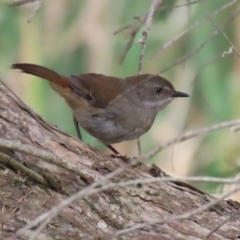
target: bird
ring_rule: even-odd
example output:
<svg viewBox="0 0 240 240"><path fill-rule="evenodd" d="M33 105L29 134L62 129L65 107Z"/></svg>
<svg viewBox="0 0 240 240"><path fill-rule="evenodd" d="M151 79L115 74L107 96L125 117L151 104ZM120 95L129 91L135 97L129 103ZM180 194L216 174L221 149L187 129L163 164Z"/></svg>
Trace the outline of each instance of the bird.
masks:
<svg viewBox="0 0 240 240"><path fill-rule="evenodd" d="M144 74L121 78L92 73L88 73L76 75L72 75L69 77L64 76L48 68L39 65L27 63L17 63L12 65L12 69L18 69L25 73L37 76L46 80L50 83L51 88L57 92L60 96L64 98L66 102L73 112L73 119L78 138L82 140L79 125L91 135L99 140L112 150L114 154L119 154L117 150L110 145L138 138L149 130L153 124L157 113L164 109L173 99L180 97L188 97L188 94L175 90L174 86L166 79L158 75L150 74Z"/></svg>

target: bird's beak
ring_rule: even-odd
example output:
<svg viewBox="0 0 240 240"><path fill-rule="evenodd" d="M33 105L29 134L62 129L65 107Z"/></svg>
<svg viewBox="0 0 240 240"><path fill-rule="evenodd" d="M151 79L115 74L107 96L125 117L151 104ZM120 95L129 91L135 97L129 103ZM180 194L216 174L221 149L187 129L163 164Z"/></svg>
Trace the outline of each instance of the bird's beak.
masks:
<svg viewBox="0 0 240 240"><path fill-rule="evenodd" d="M189 95L185 93L177 91L176 91L171 95L173 98L180 97L189 97Z"/></svg>

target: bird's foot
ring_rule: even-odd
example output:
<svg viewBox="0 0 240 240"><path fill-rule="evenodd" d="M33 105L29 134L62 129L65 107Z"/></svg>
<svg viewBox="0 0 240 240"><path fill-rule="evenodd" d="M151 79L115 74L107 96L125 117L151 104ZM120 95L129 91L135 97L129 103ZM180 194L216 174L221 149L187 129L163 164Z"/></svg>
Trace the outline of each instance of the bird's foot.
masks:
<svg viewBox="0 0 240 240"><path fill-rule="evenodd" d="M122 160L126 163L129 163L131 159L131 158L126 155L116 154L112 154L109 156L116 158L118 158Z"/></svg>

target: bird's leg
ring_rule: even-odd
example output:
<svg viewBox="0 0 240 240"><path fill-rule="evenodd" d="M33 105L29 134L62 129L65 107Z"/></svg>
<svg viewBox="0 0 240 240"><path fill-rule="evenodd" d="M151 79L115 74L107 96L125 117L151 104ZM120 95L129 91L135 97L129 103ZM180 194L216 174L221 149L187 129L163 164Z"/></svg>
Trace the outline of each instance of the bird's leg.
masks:
<svg viewBox="0 0 240 240"><path fill-rule="evenodd" d="M106 147L108 147L113 153L117 155L121 155L117 150L110 145L106 145Z"/></svg>
<svg viewBox="0 0 240 240"><path fill-rule="evenodd" d="M73 120L74 124L77 134L78 138L81 140L82 140L81 133L79 127L79 125L77 121L73 115ZM110 145L106 145L114 154L119 155L120 155L120 153Z"/></svg>
<svg viewBox="0 0 240 240"><path fill-rule="evenodd" d="M73 120L75 128L76 129L77 135L80 140L82 140L81 134L78 123L74 116L73 115Z"/></svg>
<svg viewBox="0 0 240 240"><path fill-rule="evenodd" d="M122 160L127 161L129 158L125 156L123 156L114 148L110 145L105 145L116 155L118 155L116 156L122 159ZM74 124L77 134L78 137L81 141L82 139L81 133L80 131L78 122L73 115L73 120Z"/></svg>
<svg viewBox="0 0 240 240"><path fill-rule="evenodd" d="M105 145L115 154L110 155L113 157L116 157L121 159L125 162L129 162L130 158L124 155L122 155L114 148L110 145Z"/></svg>

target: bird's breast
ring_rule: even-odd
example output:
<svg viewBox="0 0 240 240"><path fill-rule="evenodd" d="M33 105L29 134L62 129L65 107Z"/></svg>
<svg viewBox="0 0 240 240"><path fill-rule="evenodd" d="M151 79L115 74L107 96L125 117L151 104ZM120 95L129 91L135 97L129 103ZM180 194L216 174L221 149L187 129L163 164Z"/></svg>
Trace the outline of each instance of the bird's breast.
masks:
<svg viewBox="0 0 240 240"><path fill-rule="evenodd" d="M153 123L155 116L143 115L142 109L130 111L125 108L125 112L122 108L121 110L114 107L103 108L105 109L93 108L83 108L75 109L74 116L81 126L83 128L90 134L101 141L106 144L111 144L118 143L124 141L135 139L139 137L149 130Z"/></svg>

